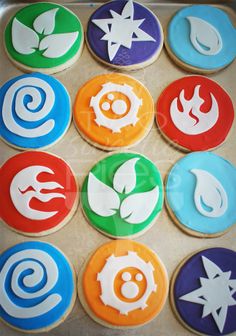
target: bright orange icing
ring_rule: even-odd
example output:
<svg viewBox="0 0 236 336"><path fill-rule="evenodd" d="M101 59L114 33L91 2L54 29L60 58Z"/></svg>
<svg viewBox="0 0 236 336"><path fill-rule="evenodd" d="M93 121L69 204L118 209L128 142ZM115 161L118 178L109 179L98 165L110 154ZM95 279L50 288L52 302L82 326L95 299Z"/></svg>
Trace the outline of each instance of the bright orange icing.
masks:
<svg viewBox="0 0 236 336"><path fill-rule="evenodd" d="M161 261L160 261L155 253L144 245L134 241L128 240L117 240L105 244L98 248L92 256L86 266L83 276L82 282L84 297L92 312L100 319L115 326L135 326L145 324L157 315L163 308L168 292L168 279L166 271ZM132 310L126 315L121 314L117 309L103 303L100 296L102 294L100 281L97 280L97 276L101 271L106 263L108 258L113 254L115 257L127 255L128 251L133 251L146 262L150 262L154 268L153 275L157 289L156 291L151 293L147 301L147 308ZM146 290L146 283L147 281L144 276L142 281L138 283L134 280L139 285L139 294L133 299L126 299L122 296L121 291L122 282L121 273L129 271L132 276L132 280L134 279L133 274L137 274L137 269L129 267L127 267L118 272L115 278L114 285L114 292L118 298L126 302L133 302L140 299ZM139 269L138 273L142 273Z"/></svg>
<svg viewBox="0 0 236 336"><path fill-rule="evenodd" d="M154 110L154 105L153 100L149 92L140 82L129 76L115 73L96 76L83 85L78 92L74 106L74 121L77 127L87 139L100 145L100 146L111 147L125 147L134 144L143 138L153 122ZM115 133L110 129L103 126L99 126L95 121L96 116L92 107L90 107L90 100L98 94L102 88L102 85L109 82L122 85L126 84L133 88L134 94L140 99L142 99L142 104L139 108L137 116L139 120L135 125L129 125L121 128L120 133ZM113 92L108 92L114 95L114 99L119 99L125 101L127 105L127 110L123 115L118 116L110 110L106 111L102 110L101 105L107 100L107 96L105 94L101 99L99 105L104 115L112 119L116 119L124 117L128 113L131 103L128 98L123 93Z"/></svg>

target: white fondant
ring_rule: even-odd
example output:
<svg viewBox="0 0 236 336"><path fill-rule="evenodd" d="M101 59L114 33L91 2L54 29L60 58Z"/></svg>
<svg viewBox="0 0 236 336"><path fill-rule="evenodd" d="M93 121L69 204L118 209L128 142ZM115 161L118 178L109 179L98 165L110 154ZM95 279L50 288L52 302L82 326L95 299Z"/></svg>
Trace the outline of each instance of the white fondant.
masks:
<svg viewBox="0 0 236 336"><path fill-rule="evenodd" d="M66 33L54 34L44 37L41 41L39 45L39 50L41 51L45 50L42 55L48 58L57 58L62 56L68 52L77 39L79 34L78 32L72 32L70 33Z"/></svg>
<svg viewBox="0 0 236 336"><path fill-rule="evenodd" d="M122 11L121 15L114 11L110 9L111 18L103 19L91 20L97 26L105 33L101 39L108 42L107 46L108 48L108 53L110 61L112 61L116 55L120 47L123 46L129 49L132 47L132 42L147 41L155 42L156 40L148 34L141 29L140 26L145 20L145 19L134 20L134 8L132 0L128 0Z"/></svg>
<svg viewBox="0 0 236 336"><path fill-rule="evenodd" d="M220 332L222 333L226 322L227 317L228 307L236 305L236 301L233 297L236 291L236 279L230 279L231 275L231 271L224 272L214 263L206 257L202 256L202 262L206 273L208 278L199 277L201 287L191 292L180 297L181 298L178 299L203 305L203 309L202 318L203 318L211 314Z"/></svg>
<svg viewBox="0 0 236 336"><path fill-rule="evenodd" d="M137 284L131 281L127 281L129 282L125 282L121 287L121 293L125 298L130 299L134 299L139 293L139 288Z"/></svg>
<svg viewBox="0 0 236 336"><path fill-rule="evenodd" d="M139 109L142 104L142 99L139 99L133 91L133 88L125 84L123 85L112 83L107 83L103 85L102 84L102 88L95 97L92 97L90 101L90 105L93 109L96 116L95 121L99 126L103 126L115 132L120 132L120 128L130 125L135 125L139 119L137 116ZM103 96L109 94L109 92L115 92L123 94L128 97L131 105L129 110L127 114L123 117L118 119L111 119L105 116L102 112L100 108L100 101Z"/></svg>
<svg viewBox="0 0 236 336"><path fill-rule="evenodd" d="M110 104L108 102L104 102L102 105L102 109L106 111L108 111L110 108Z"/></svg>
<svg viewBox="0 0 236 336"><path fill-rule="evenodd" d="M111 216L115 214L119 208L120 204L120 200L117 194L113 189L102 182L95 177L95 175L90 172L88 178L88 185L87 189L89 206L97 215L105 217Z"/></svg>
<svg viewBox="0 0 236 336"><path fill-rule="evenodd" d="M109 100L114 100L114 98L115 98L113 94L108 94L108 96L107 96Z"/></svg>
<svg viewBox="0 0 236 336"><path fill-rule="evenodd" d="M204 55L214 55L218 54L221 50L223 45L221 36L217 29L212 25L206 21L202 19L197 17L189 16L187 18L190 23L190 39L192 44L198 52Z"/></svg>
<svg viewBox="0 0 236 336"><path fill-rule="evenodd" d="M126 199L125 198L121 204L120 211L121 218L125 220L127 222L133 224L139 224L147 220L152 213L158 201L159 197L159 188L157 185L155 188L150 191L145 192L133 194L129 196Z"/></svg>
<svg viewBox="0 0 236 336"><path fill-rule="evenodd" d="M8 259L3 266L0 275L0 305L6 313L15 318L32 318L40 316L48 312L58 305L62 298L60 294L50 294L39 303L28 307L19 306L13 302L11 297L8 296L5 286L10 269L14 267L11 278L11 289L18 298L25 300L38 298L50 292L56 284L58 280L58 268L55 262L49 254L41 250L31 249L27 249L16 253L8 258ZM46 276L46 282L43 287L33 292L29 292L20 287L19 283L19 279L22 273L29 269L33 272L31 274L24 276L23 281L24 285L31 288L39 284L42 280L45 272ZM31 260L23 260L29 258Z"/></svg>
<svg viewBox="0 0 236 336"><path fill-rule="evenodd" d="M123 273L122 274L122 280L126 282L131 280L131 274L129 272L125 272Z"/></svg>
<svg viewBox="0 0 236 336"><path fill-rule="evenodd" d="M143 275L141 273L137 273L139 274L136 274L135 279L138 281L142 281L143 279Z"/></svg>
<svg viewBox="0 0 236 336"><path fill-rule="evenodd" d="M134 158L127 161L120 166L117 170L113 178L113 187L117 192L122 193L128 194L128 193L132 192L136 185L136 175L135 168L136 162L140 159L138 158Z"/></svg>
<svg viewBox="0 0 236 336"><path fill-rule="evenodd" d="M100 297L103 303L112 307L118 310L122 314L126 315L131 311L138 309L145 309L147 306L147 301L152 292L154 292L158 289L154 279L153 273L154 269L151 262L146 262L141 258L134 252L129 251L127 255L115 257L116 256L112 255L106 260L106 263L101 272L97 276L97 281L99 281L101 286L101 295ZM123 269L128 267L133 267L139 269L144 274L146 281L146 289L142 297L137 300L133 302L126 302L119 299L116 295L114 288L114 284L117 274ZM127 295L127 290L125 290L124 296Z"/></svg>
<svg viewBox="0 0 236 336"><path fill-rule="evenodd" d="M55 18L56 14L59 9L60 8L54 8L52 9L47 11L41 14L34 20L33 25L34 28L38 33L47 35L52 33L54 31L55 25Z"/></svg>
<svg viewBox="0 0 236 336"><path fill-rule="evenodd" d="M41 211L31 208L30 203L33 198L35 198L42 202L47 202L55 198L65 198L64 194L58 193L42 193L41 190L52 190L57 188L64 189L61 185L56 182L38 182L37 177L40 173L44 173L55 174L50 168L42 166L31 166L22 170L15 175L11 183L10 188L10 193L11 199L15 207L20 214L27 218L34 220L42 220L50 218L59 212L57 211ZM34 190L26 190L31 186Z"/></svg>
<svg viewBox="0 0 236 336"><path fill-rule="evenodd" d="M15 18L14 17L12 24L12 43L15 50L19 53L24 55L28 55L34 53L36 48L38 48L39 40L39 38L35 31L28 27L23 24Z"/></svg>
<svg viewBox="0 0 236 336"><path fill-rule="evenodd" d="M193 169L189 171L195 175L197 180L194 195L194 199L195 205L198 211L204 216L216 218L222 216L226 211L228 207L228 198L226 193L222 185L213 175L206 171L201 169ZM211 208L207 211L203 206L203 204L209 208Z"/></svg>
<svg viewBox="0 0 236 336"><path fill-rule="evenodd" d="M189 135L195 135L203 133L207 131L213 127L216 123L218 119L219 115L219 111L218 104L213 94L210 92L212 102L210 110L207 113L201 112L200 108L204 101L200 96L199 92L201 85L196 85L193 96L190 100L185 99L185 92L184 88L180 93L179 98L183 108L183 111L180 111L178 107L178 96L173 100L170 107L170 112L172 120L176 127L182 132Z"/></svg>
<svg viewBox="0 0 236 336"><path fill-rule="evenodd" d="M53 90L47 82L37 77L30 77L26 78L21 78L9 87L5 95L2 107L2 111L3 121L7 129L13 133L23 137L32 138L43 136L49 133L54 127L55 123L53 119L45 120L40 126L33 128L25 128L17 123L13 115L14 111L19 118L25 121L30 122L39 121L47 116L53 108L55 101L55 95ZM39 89L43 90L45 94L45 100L41 109L37 112L33 111L42 103L42 99ZM28 95L32 98L25 107L24 102L24 98Z"/></svg>
<svg viewBox="0 0 236 336"><path fill-rule="evenodd" d="M115 114L120 115L124 114L127 110L127 105L125 101L121 100L117 100L112 103L112 110Z"/></svg>

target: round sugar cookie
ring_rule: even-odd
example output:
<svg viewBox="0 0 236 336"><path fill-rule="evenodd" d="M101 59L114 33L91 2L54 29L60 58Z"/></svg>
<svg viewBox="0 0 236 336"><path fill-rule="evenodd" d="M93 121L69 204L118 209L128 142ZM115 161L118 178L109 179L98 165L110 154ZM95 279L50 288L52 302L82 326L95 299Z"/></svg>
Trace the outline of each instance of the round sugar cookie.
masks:
<svg viewBox="0 0 236 336"><path fill-rule="evenodd" d="M112 150L129 147L137 144L146 136L152 127L154 116L154 105L153 100L148 90L137 80L129 76L117 73L111 73L100 75L93 78L83 85L78 92L75 102L73 115L75 124L80 134L91 144L99 148L106 150Z"/></svg>
<svg viewBox="0 0 236 336"><path fill-rule="evenodd" d="M236 223L235 201L236 197L236 168L228 161L210 152L198 152L189 154L180 160L173 166L168 175L166 183L166 204L170 214L177 225L188 234L199 237L213 237L221 235Z"/></svg>
<svg viewBox="0 0 236 336"><path fill-rule="evenodd" d="M108 156L96 163L85 178L81 191L81 202L83 211L89 223L96 229L104 234L114 238L119 238L136 237L144 233L153 225L163 206L163 190L162 179L159 171L155 165L147 158L139 154L128 152L120 152Z"/></svg>
<svg viewBox="0 0 236 336"><path fill-rule="evenodd" d="M214 149L224 143L232 127L234 119L234 109L232 101L227 92L216 82L204 76L193 75L184 77L176 80L167 86L158 98L156 120L158 126L162 134L167 140L176 145L180 149L186 151L202 151Z"/></svg>
<svg viewBox="0 0 236 336"><path fill-rule="evenodd" d="M34 71L38 71L49 74L55 73L63 70L75 63L80 56L83 48L84 36L82 24L77 16L72 12L61 5L48 2L38 2L40 3L31 4L19 10L10 20L5 29L4 39L5 49L10 60L18 67L24 71L29 72Z"/></svg>
<svg viewBox="0 0 236 336"><path fill-rule="evenodd" d="M163 33L161 24L154 13L144 6L131 0L125 1L116 0L108 2L97 9L90 18L88 23L86 37L88 47L94 57L103 63L112 67L125 70L135 70L149 65L157 59L163 47Z"/></svg>
<svg viewBox="0 0 236 336"><path fill-rule="evenodd" d="M1 295L0 318L4 323L15 329L28 333L34 333L48 331L57 326L64 321L71 311L74 305L76 297L76 277L72 266L67 258L59 249L48 243L36 241L28 241L13 246L3 252L0 256L0 291Z"/></svg>
<svg viewBox="0 0 236 336"><path fill-rule="evenodd" d="M229 65L236 58L236 46L235 42L236 36L236 30L226 12L218 8L208 5L194 5L182 8L173 16L168 25L166 33L165 44L167 51L174 62L188 71L209 74L217 71Z"/></svg>
<svg viewBox="0 0 236 336"><path fill-rule="evenodd" d="M168 294L168 276L164 265L155 252L144 245L134 241L128 240L116 240L105 244L101 246L96 250L85 264L80 273L78 283L78 291L80 300L87 313L97 322L107 327L118 329L134 328L149 322L159 314L163 308Z"/></svg>
<svg viewBox="0 0 236 336"><path fill-rule="evenodd" d="M77 182L73 172L67 163L60 158L46 152L32 151L28 151L16 155L8 159L2 166L0 170L0 200L0 218L9 228L22 234L29 236L41 236L49 234L58 230L64 226L72 217L77 207L79 199Z"/></svg>
<svg viewBox="0 0 236 336"><path fill-rule="evenodd" d="M181 323L188 329L194 333L200 335L212 335L216 336L234 334L236 331L236 322L235 318L236 310L236 252L222 247L214 247L197 252L188 257L179 265L174 273L171 281L170 294L171 305L175 314Z"/></svg>
<svg viewBox="0 0 236 336"><path fill-rule="evenodd" d="M61 139L68 129L71 121L71 106L69 94L64 86L57 80L51 76L38 73L32 73L19 76L11 79L4 84L0 90L0 138L11 146L20 149L36 149L49 147Z"/></svg>

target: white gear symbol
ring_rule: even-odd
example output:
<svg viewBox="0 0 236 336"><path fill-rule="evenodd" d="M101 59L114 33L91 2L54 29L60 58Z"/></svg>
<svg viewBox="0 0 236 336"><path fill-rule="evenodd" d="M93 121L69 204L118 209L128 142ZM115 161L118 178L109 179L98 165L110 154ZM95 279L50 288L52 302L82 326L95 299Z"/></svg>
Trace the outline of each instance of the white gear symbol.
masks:
<svg viewBox="0 0 236 336"><path fill-rule="evenodd" d="M103 126L110 129L115 133L120 132L120 128L130 125L135 125L139 119L137 116L139 108L142 104L142 99L139 99L133 91L132 87L126 84L122 85L109 82L110 83L103 84L101 89L95 97L93 96L90 101L90 105L94 110L96 117L95 121L99 126ZM116 92L121 93L128 97L131 105L129 111L123 118L115 119L111 119L105 116L102 112L100 108L100 101L102 97L106 94L108 94L108 99L112 96L111 92ZM105 103L105 111L107 106L108 110L110 107L109 103ZM122 106L122 103L126 105L123 100L119 100L119 102ZM117 112L117 114L122 114L124 113Z"/></svg>
<svg viewBox="0 0 236 336"><path fill-rule="evenodd" d="M153 273L154 269L151 262L146 262L141 258L134 252L129 251L127 255L125 256L116 257L112 255L108 258L105 265L102 270L97 276L97 281L100 281L101 289L102 293L100 297L103 303L112 307L118 310L121 314L128 315L129 312L139 308L140 309L145 309L147 306L147 301L151 293L157 291L157 286L154 279ZM147 285L146 290L143 296L136 301L132 302L126 302L119 299L116 295L114 291L114 282L117 275L121 270L128 267L132 267L136 268L142 272L145 276ZM139 274L139 278L142 276Z"/></svg>

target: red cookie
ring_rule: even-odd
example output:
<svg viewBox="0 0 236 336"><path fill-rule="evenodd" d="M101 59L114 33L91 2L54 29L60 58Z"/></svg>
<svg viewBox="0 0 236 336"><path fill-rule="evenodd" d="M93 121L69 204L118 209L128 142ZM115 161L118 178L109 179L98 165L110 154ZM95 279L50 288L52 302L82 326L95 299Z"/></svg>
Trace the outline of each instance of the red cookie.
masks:
<svg viewBox="0 0 236 336"><path fill-rule="evenodd" d="M69 221L76 209L78 204L78 188L76 180L72 171L65 161L60 158L45 152L31 151L17 154L6 161L1 168L0 173L0 200L0 218L13 230L29 236L40 236L48 234L59 229Z"/></svg>
<svg viewBox="0 0 236 336"><path fill-rule="evenodd" d="M172 82L161 94L157 103L157 113L156 120L160 130L165 137L170 141L174 143L183 150L190 151L203 151L216 148L224 142L232 126L234 118L234 111L231 99L226 91L218 84L209 78L202 76L187 76Z"/></svg>

